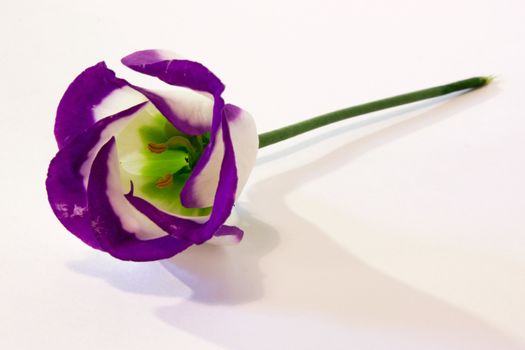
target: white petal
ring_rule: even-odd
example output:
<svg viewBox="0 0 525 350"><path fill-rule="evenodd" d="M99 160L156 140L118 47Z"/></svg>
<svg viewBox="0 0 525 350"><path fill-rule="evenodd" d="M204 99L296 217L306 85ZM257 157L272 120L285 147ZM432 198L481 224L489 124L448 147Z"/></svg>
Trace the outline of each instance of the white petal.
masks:
<svg viewBox="0 0 525 350"><path fill-rule="evenodd" d="M212 125L213 107L214 101L212 95L202 92L197 92L190 89L179 87L173 87L168 90L149 90L149 91L162 98L180 123L202 130L210 130Z"/></svg>
<svg viewBox="0 0 525 350"><path fill-rule="evenodd" d="M147 240L161 237L169 235L148 218L132 206L124 196L128 189L123 188L121 183L119 157L116 146L114 147L108 159L109 165L108 185L107 194L112 207L116 214L119 218L124 229L129 232L134 233L137 238L143 240Z"/></svg>
<svg viewBox="0 0 525 350"><path fill-rule="evenodd" d="M233 115L226 114L232 138L235 155L235 159L237 168L238 182L236 194L236 198L238 198L244 187L255 164L259 143L258 136L254 119L248 112L239 109L238 115L232 114ZM228 104L225 108L230 108Z"/></svg>
<svg viewBox="0 0 525 350"><path fill-rule="evenodd" d="M249 113L237 107L231 105L227 105L223 108L225 117L223 120L228 123L234 149L235 159L237 169L238 183L236 191L236 198L239 196L247 181L252 169L254 166L259 144L257 132L254 120ZM207 207L213 205L214 199L218 184L221 166L224 155L224 144L222 138L222 125L216 137L216 144L208 162L200 173L196 175L192 182L188 184L188 196L182 199L191 206L198 207Z"/></svg>
<svg viewBox="0 0 525 350"><path fill-rule="evenodd" d="M105 117L110 116L143 102L147 101L147 98L139 92L128 86L125 86L112 92L101 101L98 105L94 107L93 111L94 115L96 121L100 120Z"/></svg>

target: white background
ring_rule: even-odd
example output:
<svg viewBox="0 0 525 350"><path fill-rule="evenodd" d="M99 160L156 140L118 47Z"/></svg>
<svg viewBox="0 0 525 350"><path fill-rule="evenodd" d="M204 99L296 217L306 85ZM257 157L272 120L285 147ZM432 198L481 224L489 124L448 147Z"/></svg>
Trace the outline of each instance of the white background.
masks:
<svg viewBox="0 0 525 350"><path fill-rule="evenodd" d="M364 349L525 349L525 4L522 0L477 1L282 1L94 1L11 1L3 4L0 16L0 73L1 139L0 349ZM56 106L67 85L83 69L103 59L113 62L136 49L167 48L207 65L227 84L226 99L252 112L262 132L329 111L378 98L478 75L497 75L494 84L471 93L381 112L319 130L261 151L251 179L236 208L236 216L246 235L241 245L222 248L201 245L167 261L137 264L117 261L84 245L61 226L48 206L44 185L48 162L57 150L52 131Z"/></svg>

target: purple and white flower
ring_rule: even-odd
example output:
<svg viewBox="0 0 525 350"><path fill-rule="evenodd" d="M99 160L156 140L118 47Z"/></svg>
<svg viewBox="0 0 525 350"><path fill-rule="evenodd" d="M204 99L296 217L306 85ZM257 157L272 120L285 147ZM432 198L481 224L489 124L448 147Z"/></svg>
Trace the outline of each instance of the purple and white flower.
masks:
<svg viewBox="0 0 525 350"><path fill-rule="evenodd" d="M169 90L160 91L139 87L119 78L102 62L85 70L69 86L58 107L55 126L55 134L59 150L49 167L46 183L49 201L56 216L67 229L91 247L104 251L121 260L146 261L168 258L195 244L201 244L215 237L241 239L243 233L238 227L224 225L254 165L258 147L258 137L253 119L247 112L231 104L226 104L221 96L225 85L204 66L196 62L178 59L173 54L158 50L146 50L134 53L122 59L122 63L133 70L157 78L170 85Z"/></svg>

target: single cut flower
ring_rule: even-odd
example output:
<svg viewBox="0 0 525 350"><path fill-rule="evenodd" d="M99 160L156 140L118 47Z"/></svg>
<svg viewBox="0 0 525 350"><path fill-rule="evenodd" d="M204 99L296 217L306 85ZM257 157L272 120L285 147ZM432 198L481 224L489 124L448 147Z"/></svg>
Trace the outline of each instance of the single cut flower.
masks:
<svg viewBox="0 0 525 350"><path fill-rule="evenodd" d="M239 107L225 103L221 95L225 87L216 76L200 63L175 58L173 54L160 50L147 50L134 53L122 59L122 63L133 70L157 78L171 86L169 90L158 91L137 86L119 78L101 62L85 70L69 86L58 107L54 132L60 150L50 164L46 183L49 201L56 216L67 229L87 244L122 260L143 261L159 260L173 256L194 244L201 244L214 238L241 241L243 233L238 227L224 225L254 165L258 149L323 126L367 113L486 85L493 78L480 76L391 97L335 111L258 135L252 117Z"/></svg>
<svg viewBox="0 0 525 350"><path fill-rule="evenodd" d="M200 244L215 237L228 238L239 241L244 233L239 228L224 225L254 165L258 147L258 137L253 119L247 112L231 104L226 104L221 96L224 86L215 75L199 63L175 58L173 54L158 50L147 50L134 53L124 58L121 63L134 70L155 77L172 86L166 91L152 90L133 85L118 77L101 62L81 73L69 86L58 107L55 125L55 134L59 150L49 167L46 183L49 201L56 216L67 229L91 247L104 251L121 260L146 261L168 258L195 244Z"/></svg>

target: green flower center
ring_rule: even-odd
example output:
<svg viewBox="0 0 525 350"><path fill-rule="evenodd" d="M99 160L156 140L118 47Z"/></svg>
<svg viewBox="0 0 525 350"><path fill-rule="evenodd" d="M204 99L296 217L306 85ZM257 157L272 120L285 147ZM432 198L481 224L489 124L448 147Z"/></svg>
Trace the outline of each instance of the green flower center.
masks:
<svg viewBox="0 0 525 350"><path fill-rule="evenodd" d="M185 134L178 130L161 114L157 111L147 111L134 118L116 138L120 164L122 186L129 186L130 180L134 183L136 195L147 200L161 210L184 216L205 216L210 214L212 208L188 208L183 206L180 199L180 193L189 177L195 165L209 141L209 133L197 136L192 136Z"/></svg>

